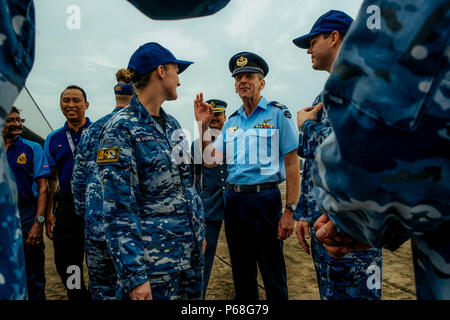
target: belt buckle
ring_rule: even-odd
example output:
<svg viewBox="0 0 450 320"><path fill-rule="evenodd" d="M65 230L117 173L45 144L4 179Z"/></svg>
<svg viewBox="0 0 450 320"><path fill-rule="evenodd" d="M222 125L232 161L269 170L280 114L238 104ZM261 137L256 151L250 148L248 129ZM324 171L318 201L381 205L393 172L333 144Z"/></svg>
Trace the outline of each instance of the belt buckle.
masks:
<svg viewBox="0 0 450 320"><path fill-rule="evenodd" d="M240 193L241 191L240 185L235 185L235 192Z"/></svg>
<svg viewBox="0 0 450 320"><path fill-rule="evenodd" d="M256 191L259 192L261 191L261 185L258 184L256 187Z"/></svg>

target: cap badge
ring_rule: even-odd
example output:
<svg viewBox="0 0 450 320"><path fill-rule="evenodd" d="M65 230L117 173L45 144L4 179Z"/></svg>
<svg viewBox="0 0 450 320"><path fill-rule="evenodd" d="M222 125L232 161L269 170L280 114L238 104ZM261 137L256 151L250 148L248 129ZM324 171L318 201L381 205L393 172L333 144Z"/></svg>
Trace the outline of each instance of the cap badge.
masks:
<svg viewBox="0 0 450 320"><path fill-rule="evenodd" d="M210 105L214 108L216 105L214 101L211 101Z"/></svg>
<svg viewBox="0 0 450 320"><path fill-rule="evenodd" d="M246 57L242 56L236 61L236 63L239 67L243 67L243 66L247 65L248 61L248 59Z"/></svg>

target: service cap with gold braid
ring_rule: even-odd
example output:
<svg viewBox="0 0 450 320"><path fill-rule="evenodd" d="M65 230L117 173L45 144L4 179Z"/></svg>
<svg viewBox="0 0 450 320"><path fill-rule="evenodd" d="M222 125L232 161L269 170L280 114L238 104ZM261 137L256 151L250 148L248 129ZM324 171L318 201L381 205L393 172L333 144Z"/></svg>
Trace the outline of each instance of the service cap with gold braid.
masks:
<svg viewBox="0 0 450 320"><path fill-rule="evenodd" d="M217 99L211 99L206 101L206 103L210 104L213 108L213 111L214 113L225 112L227 105L228 104L224 101Z"/></svg>
<svg viewBox="0 0 450 320"><path fill-rule="evenodd" d="M265 60L257 54L249 52L241 52L236 54L230 59L229 64L229 69L233 77L238 74L243 72L254 73L261 73L265 77L268 73L269 67Z"/></svg>

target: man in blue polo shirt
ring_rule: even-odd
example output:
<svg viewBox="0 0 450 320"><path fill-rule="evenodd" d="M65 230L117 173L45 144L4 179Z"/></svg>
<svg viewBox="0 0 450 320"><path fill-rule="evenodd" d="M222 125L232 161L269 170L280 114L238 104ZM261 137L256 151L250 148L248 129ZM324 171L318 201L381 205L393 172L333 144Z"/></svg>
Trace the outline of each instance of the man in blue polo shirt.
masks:
<svg viewBox="0 0 450 320"><path fill-rule="evenodd" d="M45 261L43 235L44 216L47 204L47 197L48 191L46 178L50 175L50 170L42 148L39 144L19 137L23 128L19 110L14 106L6 119L6 125L2 132L9 165L11 168L17 184L19 197L18 203L21 222L22 232L24 239L24 246L28 294L29 300L45 300L45 276L44 263Z"/></svg>
<svg viewBox="0 0 450 320"><path fill-rule="evenodd" d="M221 153L225 152L228 171L227 188L225 195L225 229L230 255L235 291L235 299L240 300L258 300L257 265L263 278L267 300L287 300L286 268L283 253L283 241L292 234L294 226L293 215L298 197L300 176L299 161L296 151L298 146L298 132L290 112L287 107L275 101L270 102L260 95L265 86L265 77L269 70L267 63L259 56L250 52L240 52L232 57L229 62L229 68L235 80L235 89L244 104L228 118L212 149L211 140L207 141L208 134L203 134L207 130L213 114L212 106L204 102L202 94L198 96L194 103L197 122L201 122L204 154L203 158L205 163L216 163L222 159ZM280 191L276 186L286 179L286 207L282 215L282 203Z"/></svg>
<svg viewBox="0 0 450 320"><path fill-rule="evenodd" d="M71 84L62 93L60 99L61 109L67 120L63 127L49 134L45 142L45 153L51 168L51 176L49 180L50 191L47 212L47 236L53 240L55 263L57 271L63 283L66 287L69 300L82 300L89 299L89 295L84 283L83 276L84 240L84 231L83 218L76 215L71 186L75 150L80 140L83 130L91 124L90 120L84 116L89 106L85 91L80 87Z"/></svg>

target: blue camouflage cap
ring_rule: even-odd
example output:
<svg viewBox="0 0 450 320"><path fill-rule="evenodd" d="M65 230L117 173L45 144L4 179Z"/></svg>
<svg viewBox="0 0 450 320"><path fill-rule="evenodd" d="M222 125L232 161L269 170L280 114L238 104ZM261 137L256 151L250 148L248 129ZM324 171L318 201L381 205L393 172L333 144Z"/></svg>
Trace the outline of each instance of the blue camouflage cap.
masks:
<svg viewBox="0 0 450 320"><path fill-rule="evenodd" d="M187 67L193 63L193 62L181 60L176 59L174 55L170 51L159 44L155 42L150 42L141 46L134 52L129 61L128 67L134 70L137 75L143 75L148 73L156 69L160 65L165 65L169 63L174 63L178 64L179 72L177 73L182 73Z"/></svg>
<svg viewBox="0 0 450 320"><path fill-rule="evenodd" d="M337 31L341 34L345 35L354 19L344 12L336 10L331 10L321 16L314 24L311 30L308 34L304 35L292 40L295 45L303 49L308 49L310 46L310 42L313 37L319 34Z"/></svg>
<svg viewBox="0 0 450 320"><path fill-rule="evenodd" d="M237 74L245 72L252 73L261 73L265 77L268 73L269 69L268 65L264 59L258 55L254 53L248 52L241 52L236 54L230 59L229 64L229 69L233 77Z"/></svg>

